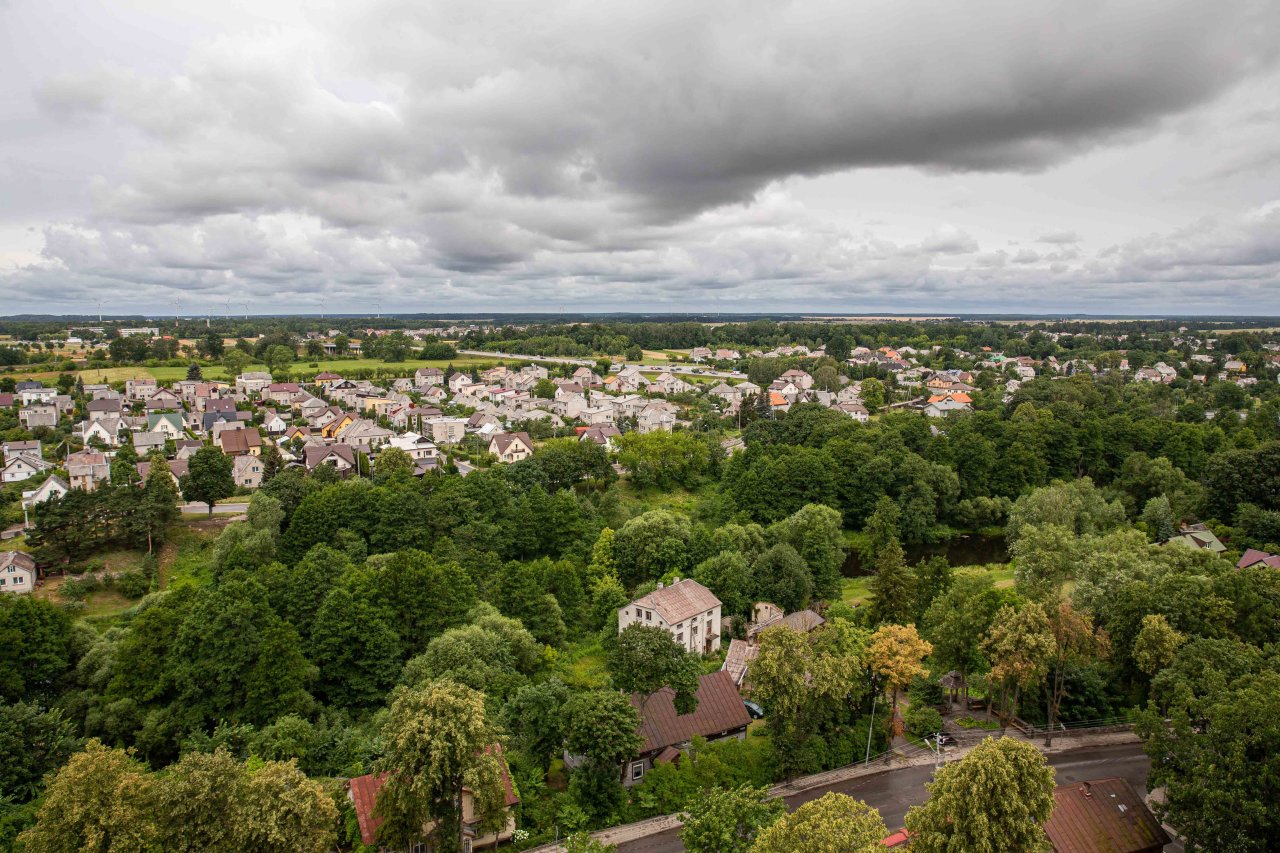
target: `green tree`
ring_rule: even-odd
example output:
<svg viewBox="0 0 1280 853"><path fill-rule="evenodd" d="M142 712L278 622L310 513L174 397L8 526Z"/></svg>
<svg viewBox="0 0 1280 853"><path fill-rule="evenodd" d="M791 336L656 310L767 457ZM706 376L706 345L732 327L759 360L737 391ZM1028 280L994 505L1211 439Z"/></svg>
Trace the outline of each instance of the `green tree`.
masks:
<svg viewBox="0 0 1280 853"><path fill-rule="evenodd" d="M1153 676L1162 669L1172 663L1178 650L1187 640L1186 636L1172 627L1165 616L1161 614L1149 614L1143 617L1140 631L1134 643L1132 656L1139 669L1149 676Z"/></svg>
<svg viewBox="0 0 1280 853"><path fill-rule="evenodd" d="M176 853L195 853L199 851L230 851L241 849L241 812L248 775L224 747L211 753L189 752L159 777L155 798L161 848Z"/></svg>
<svg viewBox="0 0 1280 853"><path fill-rule="evenodd" d="M385 447L378 453L375 463L375 481L382 483L400 476L411 475L415 466L414 460L404 451L395 447Z"/></svg>
<svg viewBox="0 0 1280 853"><path fill-rule="evenodd" d="M257 769L250 777L241 811L244 841L241 850L252 850L258 853L323 853L335 849L338 811L333 799L320 782L309 779L293 762L271 761Z"/></svg>
<svg viewBox="0 0 1280 853"><path fill-rule="evenodd" d="M758 833L778 819L787 810L782 800L769 797L767 789L762 787L740 786L736 788L707 791L690 801L682 818L681 840L688 853L749 853Z"/></svg>
<svg viewBox="0 0 1280 853"><path fill-rule="evenodd" d="M915 576L906 566L902 549L896 540L890 540L879 552L876 562L876 573L871 579L869 585L871 593L869 619L873 625L888 623L902 624L911 622L916 610L915 593Z"/></svg>
<svg viewBox="0 0 1280 853"><path fill-rule="evenodd" d="M78 746L73 726L60 709L42 710L33 704L26 703L0 704L0 799L23 803L35 798L41 790L44 775L55 770L65 762Z"/></svg>
<svg viewBox="0 0 1280 853"><path fill-rule="evenodd" d="M914 680L925 675L927 671L921 662L932 653L932 645L920 638L914 625L890 625L882 625L870 638L869 652L872 668L883 680L884 685L889 688L892 698L892 712L896 720L898 694Z"/></svg>
<svg viewBox="0 0 1280 853"><path fill-rule="evenodd" d="M183 496L188 501L204 502L208 505L209 515L212 516L216 501L231 496L235 490L231 458L226 456L217 447L207 446L199 449L190 459L188 465L188 473L182 477L180 482Z"/></svg>
<svg viewBox="0 0 1280 853"><path fill-rule="evenodd" d="M1146 525L1149 535L1153 542L1162 543L1172 538L1175 532L1175 521L1173 511L1168 498L1164 494L1147 501L1143 509L1140 520Z"/></svg>
<svg viewBox="0 0 1280 853"><path fill-rule="evenodd" d="M243 373L252 361L252 356L240 349L234 348L225 352L221 360L223 366L230 380L234 381L235 377Z"/></svg>
<svg viewBox="0 0 1280 853"><path fill-rule="evenodd" d="M806 608L812 592L812 581L806 564L794 548L786 544L778 544L769 549L757 559L753 571L756 587L755 599L771 602L787 612L793 612Z"/></svg>
<svg viewBox="0 0 1280 853"><path fill-rule="evenodd" d="M924 853L1031 851L1047 850L1048 842L1042 826L1053 810L1054 773L1042 753L1031 744L1008 738L986 738L961 761L947 764L938 770L932 783L926 784L930 795L927 803L908 810L905 821L911 837L912 851L918 849Z"/></svg>
<svg viewBox="0 0 1280 853"><path fill-rule="evenodd" d="M552 399L555 395L556 389L556 385L548 379L541 379L534 385L533 392L533 396L544 399Z"/></svg>
<svg viewBox="0 0 1280 853"><path fill-rule="evenodd" d="M1045 676L1056 649L1055 641L1047 614L1042 606L1035 602L1026 602L1020 609L1005 605L997 612L983 642L983 650L992 664L988 677L989 681L1000 688L1001 719L1005 724L1016 715L1021 692L1035 687Z"/></svg>
<svg viewBox="0 0 1280 853"><path fill-rule="evenodd" d="M882 848L881 840L888 834L888 830L878 812L863 802L843 794L830 792L820 798L806 803L760 831L750 853L791 853L802 850L814 853L875 853Z"/></svg>
<svg viewBox="0 0 1280 853"><path fill-rule="evenodd" d="M397 687L381 732L385 750L378 766L389 774L375 804L375 814L384 820L378 831L378 844L403 847L418 839L425 824L434 823L431 837L436 849L450 853L459 849L462 829L463 787L471 791L476 810L475 819L485 834L503 821L503 796L500 760L493 752L497 734L486 718L483 694L460 685L442 681L414 688Z"/></svg>
<svg viewBox="0 0 1280 853"><path fill-rule="evenodd" d="M724 614L740 618L749 617L753 603L752 596L755 585L751 569L744 554L734 551L724 551L704 561L694 568L693 577L713 592L721 600Z"/></svg>
<svg viewBox="0 0 1280 853"><path fill-rule="evenodd" d="M611 644L606 660L614 686L626 693L641 693L643 703L663 687L670 687L674 692L674 703L678 714L692 713L697 707L697 692L701 668L699 658L677 642L669 632L656 626L633 624L624 629Z"/></svg>
<svg viewBox="0 0 1280 853"><path fill-rule="evenodd" d="M878 379L871 377L862 381L861 390L861 397L864 405L870 413L876 413L886 403L886 391L884 383Z"/></svg>
<svg viewBox="0 0 1280 853"><path fill-rule="evenodd" d="M830 600L838 596L840 588L841 571L845 558L840 511L821 504L807 504L795 513L772 527L769 532L779 541L791 545L804 560L810 571L813 582L813 595L818 598Z"/></svg>
<svg viewBox="0 0 1280 853"><path fill-rule="evenodd" d="M1160 818L1176 827L1191 851L1266 851L1280 829L1280 818L1274 804L1280 800L1280 781L1275 772L1276 756L1280 754L1280 673L1269 670L1244 676L1186 708L1175 708L1168 718L1155 706L1143 713L1136 728L1153 763L1148 785L1165 789L1165 801L1155 807Z"/></svg>
<svg viewBox="0 0 1280 853"><path fill-rule="evenodd" d="M312 622L310 652L312 661L321 669L316 691L330 702L344 706L372 706L380 703L399 672L401 659L399 637L389 622L389 614L363 597L338 586L329 592Z"/></svg>
<svg viewBox="0 0 1280 853"><path fill-rule="evenodd" d="M1053 639L1049 675L1045 685L1046 707L1047 714L1046 745L1051 745L1053 734L1063 699L1067 691L1069 667L1080 667L1105 658L1109 652L1110 644L1105 632L1095 628L1091 614L1075 610L1070 602L1064 601L1048 612L1049 628Z"/></svg>
<svg viewBox="0 0 1280 853"><path fill-rule="evenodd" d="M37 814L36 824L19 837L20 848L31 853L71 853L75 851L99 851L103 853L130 853L152 849L157 840L154 799L155 785L143 766L121 749L110 749L95 739L87 742L83 751L75 754L51 780Z"/></svg>
<svg viewBox="0 0 1280 853"><path fill-rule="evenodd" d="M291 347L280 344L273 344L267 348L263 356L263 360L269 372L274 376L286 374L290 366L296 358L296 353Z"/></svg>
<svg viewBox="0 0 1280 853"><path fill-rule="evenodd" d="M186 379L189 381L201 381L203 378L201 367L198 363L193 362L187 366Z"/></svg>
<svg viewBox="0 0 1280 853"><path fill-rule="evenodd" d="M544 773L558 753L565 739L564 708L571 694L567 686L556 677L543 682L524 686L513 695L503 707L503 722L514 743L522 752L538 761Z"/></svg>

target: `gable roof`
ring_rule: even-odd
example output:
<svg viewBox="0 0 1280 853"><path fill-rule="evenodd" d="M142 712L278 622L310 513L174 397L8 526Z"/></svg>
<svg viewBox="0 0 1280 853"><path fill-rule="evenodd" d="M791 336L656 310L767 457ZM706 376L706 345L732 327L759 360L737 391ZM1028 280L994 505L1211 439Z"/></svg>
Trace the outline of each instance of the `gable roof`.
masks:
<svg viewBox="0 0 1280 853"><path fill-rule="evenodd" d="M1115 777L1060 786L1054 790L1054 809L1044 827L1056 853L1154 853L1161 850L1171 840L1129 783L1124 778Z"/></svg>
<svg viewBox="0 0 1280 853"><path fill-rule="evenodd" d="M638 732L643 740L641 751L646 753L690 741L694 736L715 737L748 725L750 718L729 672L722 670L700 677L697 693L698 707L692 714L677 715L674 704L674 691L666 686L645 700L639 694L631 694L630 702L641 715L642 721Z"/></svg>
<svg viewBox="0 0 1280 853"><path fill-rule="evenodd" d="M219 436L219 442L224 453L229 454L235 453L239 454L248 453L253 448L262 446L261 436L255 428L224 429Z"/></svg>
<svg viewBox="0 0 1280 853"><path fill-rule="evenodd" d="M533 449L533 443L529 436L526 432L517 432L513 433L498 433L494 434L491 440L491 446L496 446L496 452L499 456L505 453L518 438L531 452Z"/></svg>
<svg viewBox="0 0 1280 853"><path fill-rule="evenodd" d="M1248 548L1235 566L1239 569L1243 569L1260 563L1273 568L1280 568L1280 555L1274 555L1266 552L1250 548Z"/></svg>
<svg viewBox="0 0 1280 853"><path fill-rule="evenodd" d="M304 448L304 456L306 467L312 469L326 462L331 455L338 457L354 467L356 463L354 450L350 445L342 444L310 446Z"/></svg>
<svg viewBox="0 0 1280 853"><path fill-rule="evenodd" d="M633 605L656 611L669 624L674 624L720 605L721 601L705 586L693 579L683 579L662 587L634 601Z"/></svg>

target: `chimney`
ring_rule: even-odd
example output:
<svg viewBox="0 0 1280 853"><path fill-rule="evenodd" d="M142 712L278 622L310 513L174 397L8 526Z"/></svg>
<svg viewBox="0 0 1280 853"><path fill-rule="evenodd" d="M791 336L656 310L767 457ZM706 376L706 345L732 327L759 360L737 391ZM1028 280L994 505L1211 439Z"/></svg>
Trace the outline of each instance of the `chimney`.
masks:
<svg viewBox="0 0 1280 853"><path fill-rule="evenodd" d="M660 580L657 584L656 588L660 590L661 589L662 589L664 585Z"/></svg>
<svg viewBox="0 0 1280 853"><path fill-rule="evenodd" d="M1084 782L1080 790L1084 797L1090 799L1092 798L1091 786L1089 782Z"/></svg>
<svg viewBox="0 0 1280 853"><path fill-rule="evenodd" d="M678 584L681 580L681 579L678 575L674 575L672 581L672 585Z"/></svg>

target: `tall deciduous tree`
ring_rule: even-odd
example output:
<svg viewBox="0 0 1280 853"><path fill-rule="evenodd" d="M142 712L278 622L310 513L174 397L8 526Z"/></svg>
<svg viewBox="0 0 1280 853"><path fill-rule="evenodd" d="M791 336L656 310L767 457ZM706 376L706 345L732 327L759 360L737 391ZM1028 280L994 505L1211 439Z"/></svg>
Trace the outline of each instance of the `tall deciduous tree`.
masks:
<svg viewBox="0 0 1280 853"><path fill-rule="evenodd" d="M607 663L614 685L625 692L642 694L642 702L664 687L670 687L675 692L674 703L678 714L687 714L696 710L700 668L699 659L676 641L669 632L656 626L634 624L627 627L611 644L607 658Z"/></svg>
<svg viewBox="0 0 1280 853"><path fill-rule="evenodd" d="M1153 676L1162 669L1172 663L1179 649L1188 638L1172 627L1165 616L1161 614L1149 614L1143 617L1140 630L1133 646L1132 656L1139 669L1149 676Z"/></svg>
<svg viewBox="0 0 1280 853"><path fill-rule="evenodd" d="M189 501L206 502L211 517L216 501L228 497L234 493L235 489L231 458L226 456L216 447L209 446L199 449L190 459L188 465L188 473L181 478L182 495Z"/></svg>
<svg viewBox="0 0 1280 853"><path fill-rule="evenodd" d="M444 680L413 688L397 688L381 733L386 747L379 766L389 775L377 799L374 813L384 819L378 831L379 844L403 847L418 839L425 824L433 824L431 835L436 849L450 853L460 848L464 786L472 793L479 823L489 832L501 817L502 796L499 760L492 751L497 735L486 719L483 693Z"/></svg>
<svg viewBox="0 0 1280 853"><path fill-rule="evenodd" d="M821 504L808 504L771 528L770 533L780 541L791 545L804 560L810 571L813 584L813 596L823 599L833 599L839 593L841 570L845 557L843 542L841 515L839 511Z"/></svg>
<svg viewBox="0 0 1280 853"><path fill-rule="evenodd" d="M682 842L688 853L749 853L760 831L774 822L786 812L783 800L768 797L768 788L745 786L735 788L711 790L691 800L683 817Z"/></svg>
<svg viewBox="0 0 1280 853"><path fill-rule="evenodd" d="M883 625L871 636L869 650L872 667L884 680L884 684L891 692L893 713L896 720L898 694L916 678L924 675L927 671L923 665L923 660L932 653L932 645L919 637L915 625Z"/></svg>
<svg viewBox="0 0 1280 853"><path fill-rule="evenodd" d="M911 848L925 853L1004 853L1008 851L1039 851L1047 849L1047 839L1042 826L1053 810L1054 773L1041 753L1031 744L1009 738L986 738L960 762L949 763L937 771L934 782L927 784L930 796L926 804L909 809L905 824L911 835Z"/></svg>
<svg viewBox="0 0 1280 853"><path fill-rule="evenodd" d="M154 814L154 782L143 766L121 749L110 749L94 738L51 779L37 815L36 824L19 837L24 850L30 853L65 853L88 850L104 853L131 853L153 849L158 835Z"/></svg>
<svg viewBox="0 0 1280 853"><path fill-rule="evenodd" d="M1048 614L1050 631L1053 638L1050 675L1045 684L1047 718L1046 745L1051 745L1054 729L1067 685L1067 672L1070 665L1104 658L1109 652L1110 644L1105 632L1094 627L1092 617L1089 613L1076 611L1069 602L1063 601Z"/></svg>
<svg viewBox="0 0 1280 853"><path fill-rule="evenodd" d="M1021 692L1034 687L1045 677L1049 664L1055 653L1056 645L1048 617L1042 606L1035 602L1027 602L1019 609L1006 605L998 611L983 643L983 648L992 665L988 678L1001 688L1000 707L1002 720L1005 724L1016 715Z"/></svg>
<svg viewBox="0 0 1280 853"><path fill-rule="evenodd" d="M882 848L882 840L888 833L887 827L877 811L865 803L843 794L831 792L816 800L806 803L762 830L751 848L751 853L793 853L798 850L810 853L875 853Z"/></svg>

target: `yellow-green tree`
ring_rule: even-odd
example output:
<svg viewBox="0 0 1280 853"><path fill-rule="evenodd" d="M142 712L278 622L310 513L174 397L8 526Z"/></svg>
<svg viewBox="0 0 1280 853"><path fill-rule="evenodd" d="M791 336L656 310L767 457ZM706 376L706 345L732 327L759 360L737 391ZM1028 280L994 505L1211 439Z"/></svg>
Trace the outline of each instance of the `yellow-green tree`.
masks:
<svg viewBox="0 0 1280 853"><path fill-rule="evenodd" d="M927 787L931 796L925 804L909 809L905 821L911 836L911 853L1041 853L1049 848L1042 826L1053 810L1054 773L1039 750L1029 743L1008 738L986 738L962 760L942 767Z"/></svg>
<svg viewBox="0 0 1280 853"><path fill-rule="evenodd" d="M877 811L863 802L843 794L831 792L818 799L804 804L760 831L750 853L794 853L801 850L807 853L874 853L882 848L881 841L888 833L887 827Z"/></svg>
<svg viewBox="0 0 1280 853"><path fill-rule="evenodd" d="M983 643L983 650L992 664L987 680L1000 688L1000 707L1001 719L1005 724L1016 715L1021 692L1034 687L1043 680L1056 651L1056 644L1047 614L1042 606L1034 602L1028 602L1019 609L1006 605L998 611Z"/></svg>
<svg viewBox="0 0 1280 853"><path fill-rule="evenodd" d="M382 732L385 752L379 766L390 774L377 799L375 813L384 819L378 831L378 843L391 847L405 846L421 837L422 828L431 823L435 849L446 852L458 850L461 837L463 787L471 791L481 831L491 831L502 822L502 791L499 761L491 752L497 734L486 719L483 693L448 681L435 681L416 688L397 687Z"/></svg>
<svg viewBox="0 0 1280 853"><path fill-rule="evenodd" d="M1174 661L1178 649L1187 641L1187 636L1173 628L1162 614L1149 614L1143 617L1140 630L1135 640L1132 652L1133 659L1140 670L1151 677Z"/></svg>
<svg viewBox="0 0 1280 853"><path fill-rule="evenodd" d="M34 825L19 837L22 848L29 853L77 853L82 850L100 853L132 853L154 849L159 834L153 816L155 783L144 767L121 749L111 749L94 738L56 774L48 786Z"/></svg>
<svg viewBox="0 0 1280 853"><path fill-rule="evenodd" d="M909 685L912 680L928 673L922 661L932 653L932 645L920 637L914 625L900 625L888 624L880 627L870 638L869 652L873 669L883 680L883 684L892 693L892 717L896 720L899 693Z"/></svg>

